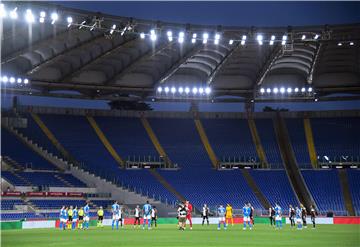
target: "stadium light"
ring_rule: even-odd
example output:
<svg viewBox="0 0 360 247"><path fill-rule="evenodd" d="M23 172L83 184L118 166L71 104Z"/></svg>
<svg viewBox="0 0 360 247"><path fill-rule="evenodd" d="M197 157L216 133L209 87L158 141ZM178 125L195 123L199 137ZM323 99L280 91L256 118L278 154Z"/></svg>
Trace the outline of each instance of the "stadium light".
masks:
<svg viewBox="0 0 360 247"><path fill-rule="evenodd" d="M309 87L308 90L308 92L312 92L313 91L312 87Z"/></svg>
<svg viewBox="0 0 360 247"><path fill-rule="evenodd" d="M260 94L261 92L262 94L265 93L265 89L263 88L261 88L260 90Z"/></svg>
<svg viewBox="0 0 360 247"><path fill-rule="evenodd" d="M113 24L111 30L110 29L110 34L114 34L113 33L115 30L117 26L115 25L117 24Z"/></svg>
<svg viewBox="0 0 360 247"><path fill-rule="evenodd" d="M296 87L294 90L295 93L298 93L299 92L299 88Z"/></svg>
<svg viewBox="0 0 360 247"><path fill-rule="evenodd" d="M27 9L26 11L25 18L27 22L31 24L32 23L35 21L34 15L32 13L30 9Z"/></svg>
<svg viewBox="0 0 360 247"><path fill-rule="evenodd" d="M232 45L234 42L231 38L229 41L229 45Z"/></svg>
<svg viewBox="0 0 360 247"><path fill-rule="evenodd" d="M171 42L173 39L172 35L172 31L167 31L167 36L169 41Z"/></svg>
<svg viewBox="0 0 360 247"><path fill-rule="evenodd" d="M219 44L219 40L217 39L215 39L214 42L215 45L218 45Z"/></svg>
<svg viewBox="0 0 360 247"><path fill-rule="evenodd" d="M314 37L315 41L316 40L320 37L319 36L317 33Z"/></svg>
<svg viewBox="0 0 360 247"><path fill-rule="evenodd" d="M192 90L192 92L195 96L197 94L198 90L195 86Z"/></svg>
<svg viewBox="0 0 360 247"><path fill-rule="evenodd" d="M51 14L51 20L52 20L51 24L53 24L57 21L59 17L57 13L55 12Z"/></svg>
<svg viewBox="0 0 360 247"><path fill-rule="evenodd" d="M219 40L220 38L220 34L218 33L215 34L215 39Z"/></svg>
<svg viewBox="0 0 360 247"><path fill-rule="evenodd" d="M10 18L13 19L17 19L18 17L17 11L17 7L15 7L10 13Z"/></svg>
<svg viewBox="0 0 360 247"><path fill-rule="evenodd" d="M15 78L14 77L10 77L9 81L11 84L15 83Z"/></svg>
<svg viewBox="0 0 360 247"><path fill-rule="evenodd" d="M18 84L22 83L22 78L18 78L17 81L17 83L20 83Z"/></svg>
<svg viewBox="0 0 360 247"><path fill-rule="evenodd" d="M307 90L304 88L305 87L301 88L301 92L305 92Z"/></svg>
<svg viewBox="0 0 360 247"><path fill-rule="evenodd" d="M257 34L257 40L260 46L261 45L263 44L263 35L259 34L258 36Z"/></svg>
<svg viewBox="0 0 360 247"><path fill-rule="evenodd" d="M245 45L245 44L247 37L248 36L244 35L242 36L241 45Z"/></svg>
<svg viewBox="0 0 360 247"><path fill-rule="evenodd" d="M197 33L193 33L192 38L196 39L197 37Z"/></svg>
<svg viewBox="0 0 360 247"><path fill-rule="evenodd" d="M340 42L336 45L341 46L342 46L342 43Z"/></svg>
<svg viewBox="0 0 360 247"><path fill-rule="evenodd" d="M276 86L273 90L273 93L276 94L277 94L279 90Z"/></svg>
<svg viewBox="0 0 360 247"><path fill-rule="evenodd" d="M179 32L179 36L178 34L179 38L178 36L178 41L180 44L184 42L184 38L185 34L184 32Z"/></svg>
<svg viewBox="0 0 360 247"><path fill-rule="evenodd" d="M267 93L271 93L271 89L269 88L267 88L266 91Z"/></svg>
<svg viewBox="0 0 360 247"><path fill-rule="evenodd" d="M152 41L156 41L157 37L156 34L152 34L151 33L150 38Z"/></svg>
<svg viewBox="0 0 360 247"><path fill-rule="evenodd" d="M287 35L283 35L282 38L282 43L280 44L285 45L287 40Z"/></svg>
<svg viewBox="0 0 360 247"><path fill-rule="evenodd" d="M26 78L23 80L24 84L28 84L29 82L30 81Z"/></svg>
<svg viewBox="0 0 360 247"><path fill-rule="evenodd" d="M184 91L183 87L179 87L178 91L181 95Z"/></svg>
<svg viewBox="0 0 360 247"><path fill-rule="evenodd" d="M165 93L168 93L170 89L168 88L170 87L165 87L164 91L165 89Z"/></svg>
<svg viewBox="0 0 360 247"><path fill-rule="evenodd" d="M67 16L67 20L68 26L69 28L73 22L73 18L69 16L68 18Z"/></svg>
<svg viewBox="0 0 360 247"><path fill-rule="evenodd" d="M160 85L157 90L160 94L162 91L162 87Z"/></svg>
<svg viewBox="0 0 360 247"><path fill-rule="evenodd" d="M203 36L203 44L206 44L207 42L208 37L209 37L208 33L204 33Z"/></svg>
<svg viewBox="0 0 360 247"><path fill-rule="evenodd" d="M4 4L1 4L0 7L0 17L2 18L6 18L7 14L7 12L6 12Z"/></svg>
<svg viewBox="0 0 360 247"><path fill-rule="evenodd" d="M171 91L174 95L176 93L176 89L177 88L173 87L172 86Z"/></svg>
<svg viewBox="0 0 360 247"><path fill-rule="evenodd" d="M199 93L202 94L204 93L204 90L201 86L199 89Z"/></svg>
<svg viewBox="0 0 360 247"><path fill-rule="evenodd" d="M145 33L141 32L143 33L140 33L140 38L143 39L145 38Z"/></svg>
<svg viewBox="0 0 360 247"><path fill-rule="evenodd" d="M302 35L301 39L304 40L306 39L306 35Z"/></svg>
<svg viewBox="0 0 360 247"><path fill-rule="evenodd" d="M205 88L205 92L208 96L211 92L211 88L210 87L207 87Z"/></svg>
<svg viewBox="0 0 360 247"><path fill-rule="evenodd" d="M352 46L354 45L354 42L350 42L349 45Z"/></svg>
<svg viewBox="0 0 360 247"><path fill-rule="evenodd" d="M190 88L188 87L185 88L185 93L188 94L190 93Z"/></svg>
<svg viewBox="0 0 360 247"><path fill-rule="evenodd" d="M287 88L287 93L290 93L288 94L292 93L292 88L288 87L290 88Z"/></svg>
<svg viewBox="0 0 360 247"><path fill-rule="evenodd" d="M271 39L269 43L271 45L273 45L275 40L275 35L273 35L272 34Z"/></svg>
<svg viewBox="0 0 360 247"><path fill-rule="evenodd" d="M280 88L280 93L283 94L285 93L285 88L283 87Z"/></svg>
<svg viewBox="0 0 360 247"><path fill-rule="evenodd" d="M8 81L8 77L7 76L3 76L2 78L2 82L6 84Z"/></svg>
<svg viewBox="0 0 360 247"><path fill-rule="evenodd" d="M196 41L196 39L194 37L191 41L192 44L193 42L193 45Z"/></svg>
<svg viewBox="0 0 360 247"><path fill-rule="evenodd" d="M42 23L44 23L46 15L46 12L42 11L41 10L40 15L39 22Z"/></svg>

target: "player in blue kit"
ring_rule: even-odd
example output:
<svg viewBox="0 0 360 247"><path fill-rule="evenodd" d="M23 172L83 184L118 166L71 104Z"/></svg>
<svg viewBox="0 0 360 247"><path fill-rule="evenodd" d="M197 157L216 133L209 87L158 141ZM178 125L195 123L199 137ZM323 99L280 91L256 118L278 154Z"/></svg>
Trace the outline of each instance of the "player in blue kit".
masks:
<svg viewBox="0 0 360 247"><path fill-rule="evenodd" d="M282 211L281 207L277 204L275 204L275 217L276 229L282 229Z"/></svg>
<svg viewBox="0 0 360 247"><path fill-rule="evenodd" d="M120 206L116 200L112 206L112 231L114 228L115 223L116 223L116 227L117 231L119 228L120 212Z"/></svg>
<svg viewBox="0 0 360 247"><path fill-rule="evenodd" d="M143 210L143 219L144 217L143 225L143 229L145 229L146 219L148 222L148 230L152 229L151 228L151 215L152 207L149 203L149 201L147 201L145 205L144 203Z"/></svg>
<svg viewBox="0 0 360 247"><path fill-rule="evenodd" d="M84 228L82 229L87 230L89 229L90 213L90 208L88 204L88 201L83 209L84 211Z"/></svg>
<svg viewBox="0 0 360 247"><path fill-rule="evenodd" d="M252 230L252 226L250 217L251 211L251 206L250 208L249 203L248 203L244 205L243 210L243 223L244 225L243 230L246 230L246 224L248 224L250 230Z"/></svg>
<svg viewBox="0 0 360 247"><path fill-rule="evenodd" d="M60 212L59 219L60 219L59 228L61 230L65 230L67 219L67 215L65 206L62 206L61 210L60 208Z"/></svg>
<svg viewBox="0 0 360 247"><path fill-rule="evenodd" d="M224 228L226 231L227 227L225 218L226 210L223 206L224 205L220 205L217 211L219 219L218 217L218 228L216 229L220 230L221 228L221 223L223 223Z"/></svg>
<svg viewBox="0 0 360 247"><path fill-rule="evenodd" d="M303 224L302 217L302 212L301 208L297 207L296 208L296 221L295 219L297 226L297 230L302 230L302 222Z"/></svg>
<svg viewBox="0 0 360 247"><path fill-rule="evenodd" d="M72 225L72 230L75 230L76 229L76 225L78 218L78 213L77 206L75 206L75 208L73 210Z"/></svg>

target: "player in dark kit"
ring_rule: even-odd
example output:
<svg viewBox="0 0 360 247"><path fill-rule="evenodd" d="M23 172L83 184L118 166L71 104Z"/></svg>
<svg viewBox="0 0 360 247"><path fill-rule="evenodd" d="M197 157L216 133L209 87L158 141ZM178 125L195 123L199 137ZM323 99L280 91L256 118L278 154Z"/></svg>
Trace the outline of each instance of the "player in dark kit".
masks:
<svg viewBox="0 0 360 247"><path fill-rule="evenodd" d="M294 220L295 214L295 210L292 205L289 205L289 220L291 224L291 227L294 227L295 225L295 218Z"/></svg>
<svg viewBox="0 0 360 247"><path fill-rule="evenodd" d="M208 219L209 215L209 209L205 203L202 210L202 214L203 220L202 219L202 224L203 226L206 219L207 222L208 227L209 225L209 217Z"/></svg>
<svg viewBox="0 0 360 247"><path fill-rule="evenodd" d="M249 202L248 205L250 208L250 220L252 225L254 226L254 208Z"/></svg>
<svg viewBox="0 0 360 247"><path fill-rule="evenodd" d="M303 224L304 228L307 228L307 224L306 219L307 213L306 208L302 205L304 204L300 204L300 207L302 212L302 216Z"/></svg>
<svg viewBox="0 0 360 247"><path fill-rule="evenodd" d="M270 207L269 210L269 217L271 225L271 226L275 226L275 211L273 207Z"/></svg>
<svg viewBox="0 0 360 247"><path fill-rule="evenodd" d="M315 221L315 220L317 213L314 206L312 205L310 209L311 220L313 224L313 228L314 230L316 226Z"/></svg>

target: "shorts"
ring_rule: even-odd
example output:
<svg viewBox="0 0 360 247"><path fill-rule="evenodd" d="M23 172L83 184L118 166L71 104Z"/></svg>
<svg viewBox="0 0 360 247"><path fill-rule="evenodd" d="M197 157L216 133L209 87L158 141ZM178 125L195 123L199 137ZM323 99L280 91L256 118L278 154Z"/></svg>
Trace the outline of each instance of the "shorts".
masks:
<svg viewBox="0 0 360 247"><path fill-rule="evenodd" d="M191 220L192 218L192 216L191 215L187 215L186 218L187 220Z"/></svg>
<svg viewBox="0 0 360 247"><path fill-rule="evenodd" d="M103 220L103 216L98 216L98 220L101 221Z"/></svg>
<svg viewBox="0 0 360 247"><path fill-rule="evenodd" d="M244 216L243 219L244 222L246 222L250 221L250 217L248 216Z"/></svg>
<svg viewBox="0 0 360 247"><path fill-rule="evenodd" d="M158 218L155 217L151 217L151 220L154 221Z"/></svg>
<svg viewBox="0 0 360 247"><path fill-rule="evenodd" d="M84 216L84 221L88 222L90 219L90 217L88 216Z"/></svg>
<svg viewBox="0 0 360 247"><path fill-rule="evenodd" d="M184 217L179 217L179 223L185 223L186 222L186 218Z"/></svg>
<svg viewBox="0 0 360 247"><path fill-rule="evenodd" d="M301 224L303 222L301 218L296 218L296 223Z"/></svg>
<svg viewBox="0 0 360 247"><path fill-rule="evenodd" d="M221 222L225 222L225 217L224 216L222 217L218 217L218 221Z"/></svg>
<svg viewBox="0 0 360 247"><path fill-rule="evenodd" d="M68 221L72 222L73 219L72 216L68 216Z"/></svg>
<svg viewBox="0 0 360 247"><path fill-rule="evenodd" d="M73 218L72 221L73 222L77 222L77 218Z"/></svg>
<svg viewBox="0 0 360 247"><path fill-rule="evenodd" d="M67 221L68 220L64 218L60 218L60 222L66 223Z"/></svg>
<svg viewBox="0 0 360 247"><path fill-rule="evenodd" d="M83 216L79 216L79 221L83 221Z"/></svg>
<svg viewBox="0 0 360 247"><path fill-rule="evenodd" d="M115 215L117 214L114 215L113 213L112 219L115 220L119 220L120 219L120 215Z"/></svg>
<svg viewBox="0 0 360 247"><path fill-rule="evenodd" d="M226 215L226 219L232 219L234 217L231 215Z"/></svg>
<svg viewBox="0 0 360 247"><path fill-rule="evenodd" d="M276 216L275 219L277 221L281 221L282 219L282 217L280 216Z"/></svg>

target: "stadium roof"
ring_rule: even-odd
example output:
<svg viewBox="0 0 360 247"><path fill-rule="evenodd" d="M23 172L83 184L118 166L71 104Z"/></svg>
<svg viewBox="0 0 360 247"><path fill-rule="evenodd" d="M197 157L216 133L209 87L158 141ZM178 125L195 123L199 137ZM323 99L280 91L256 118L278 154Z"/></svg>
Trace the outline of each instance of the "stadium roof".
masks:
<svg viewBox="0 0 360 247"><path fill-rule="evenodd" d="M359 98L360 88L360 24L291 27L287 26L273 28L212 26L170 23L114 16L41 3L31 3L7 2L1 9L3 28L2 48L1 53L2 92L10 92L47 96L140 101L156 99L161 100L187 100L192 99L220 101L277 100L311 100L318 98L338 100ZM24 84L24 78L28 78L30 83ZM340 93L342 97L334 97Z"/></svg>

